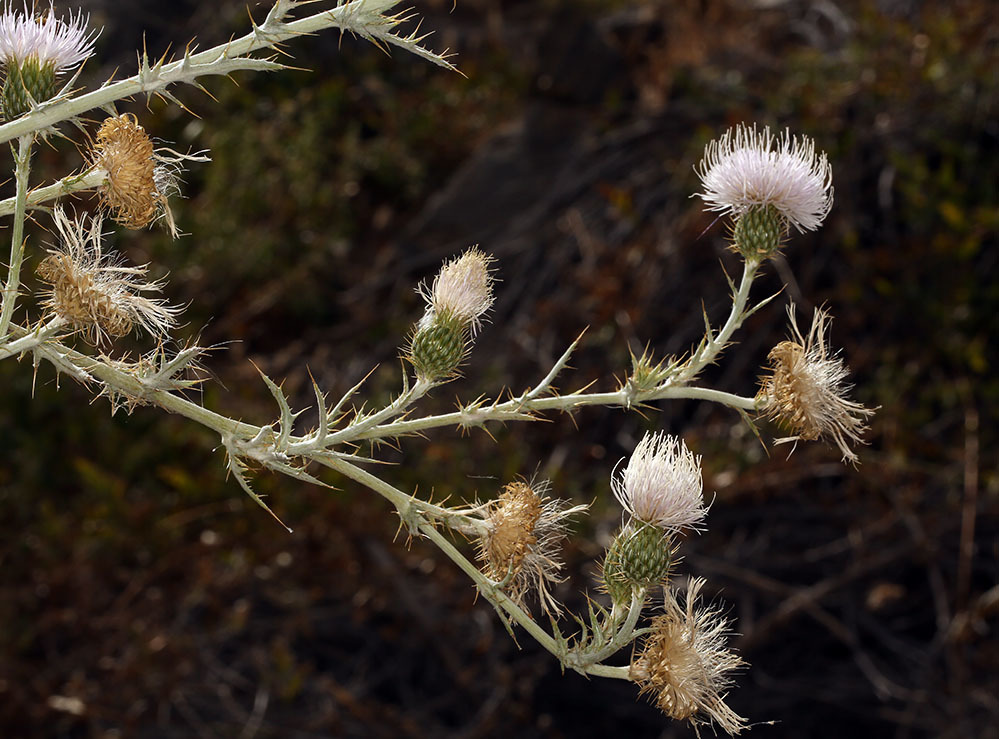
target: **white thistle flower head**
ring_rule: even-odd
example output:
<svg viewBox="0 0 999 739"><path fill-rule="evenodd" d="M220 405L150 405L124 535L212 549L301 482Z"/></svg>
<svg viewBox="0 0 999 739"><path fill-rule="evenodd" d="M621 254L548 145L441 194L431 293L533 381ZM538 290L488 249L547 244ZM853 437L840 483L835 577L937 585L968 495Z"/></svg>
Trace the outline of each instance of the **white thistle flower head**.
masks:
<svg viewBox="0 0 999 739"><path fill-rule="evenodd" d="M439 272L429 290L425 286L421 286L420 291L428 303L429 313L438 314L446 314L471 327L473 335L480 327L482 317L492 305L494 300L492 290L493 279L490 268L493 258L475 247L471 247L458 257L446 263Z"/></svg>
<svg viewBox="0 0 999 739"><path fill-rule="evenodd" d="M638 520L666 531L679 531L685 528L698 530L707 514L703 499L700 457L691 453L680 438L661 433L647 433L635 449L623 472L612 477L611 486L615 496L628 513Z"/></svg>
<svg viewBox="0 0 999 739"><path fill-rule="evenodd" d="M74 18L72 13L65 19L57 18L52 2L47 12L37 16L35 10L29 10L26 1L21 11L14 9L14 2L8 2L0 16L0 63L9 66L34 58L41 68L50 65L55 72L62 72L75 68L92 54L97 32L88 31L89 16L84 16L81 9Z"/></svg>
<svg viewBox="0 0 999 739"><path fill-rule="evenodd" d="M22 10L15 10L13 3L8 1L0 14L0 64L5 71L0 109L5 119L12 120L30 111L37 105L54 97L58 91L57 75L78 66L92 54L96 33L87 30L88 19L80 10L75 17L71 12L66 20L55 17L55 8L51 3L47 12L37 15L34 5L29 11L26 1Z"/></svg>
<svg viewBox="0 0 999 739"><path fill-rule="evenodd" d="M680 596L670 589L665 592L664 613L652 620L651 631L630 664L629 677L641 686L641 693L650 695L663 713L677 720L687 720L696 728L700 725L713 723L730 735L735 735L747 728L746 719L734 712L723 700L732 682L731 673L746 665L742 659L727 648L728 623L716 607L697 605L697 599L704 582L703 578L689 581L685 601L681 603Z"/></svg>
<svg viewBox="0 0 999 739"><path fill-rule="evenodd" d="M146 282L147 267L126 267L121 257L102 251L102 216L94 216L88 225L84 220L71 219L58 207L52 214L61 243L38 265L37 272L41 280L49 285L43 299L45 307L68 324L85 331L88 338L96 345L110 336L123 336L138 326L156 337L165 337L176 322L181 309L167 305L163 299L147 297L143 294L162 290L162 282Z"/></svg>
<svg viewBox="0 0 999 739"><path fill-rule="evenodd" d="M865 420L875 412L845 397L851 386L844 382L849 372L843 361L828 347L827 334L830 319L828 313L820 308L816 308L809 335L803 336L797 325L794 307L792 303L788 309L791 332L790 340L779 343L769 354L770 374L762 378L758 401L764 414L793 431L792 436L776 440L780 443L825 438L832 439L842 452L843 460L856 464L859 459L849 446L851 442L862 442L863 433L868 429Z"/></svg>
<svg viewBox="0 0 999 739"><path fill-rule="evenodd" d="M762 131L740 124L706 146L704 157L696 170L703 184L704 192L698 194L710 210L732 215L737 218L752 210L772 207L788 223L800 232L817 229L830 211L833 201L832 172L825 152L816 154L814 141L806 136L792 137L786 129L781 136L774 137L767 126Z"/></svg>

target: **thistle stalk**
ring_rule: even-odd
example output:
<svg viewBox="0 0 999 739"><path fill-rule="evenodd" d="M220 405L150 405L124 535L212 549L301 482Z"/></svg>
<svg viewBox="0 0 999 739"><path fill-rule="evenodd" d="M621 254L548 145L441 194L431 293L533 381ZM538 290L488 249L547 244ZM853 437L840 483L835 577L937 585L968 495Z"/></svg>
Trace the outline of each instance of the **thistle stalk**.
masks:
<svg viewBox="0 0 999 739"><path fill-rule="evenodd" d="M24 252L24 226L31 155L34 138L32 134L19 137L17 151L14 155L16 191L11 241L11 247L8 274L3 293L2 310L0 310L0 338L7 337L15 306L20 284L20 270Z"/></svg>

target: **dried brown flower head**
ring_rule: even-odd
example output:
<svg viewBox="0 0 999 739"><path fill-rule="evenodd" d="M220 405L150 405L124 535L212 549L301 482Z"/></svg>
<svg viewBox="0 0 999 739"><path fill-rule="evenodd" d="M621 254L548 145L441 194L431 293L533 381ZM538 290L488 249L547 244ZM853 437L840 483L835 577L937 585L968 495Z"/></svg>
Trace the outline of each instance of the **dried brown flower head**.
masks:
<svg viewBox="0 0 999 739"><path fill-rule="evenodd" d="M503 588L516 603L521 604L528 592L536 591L544 613L561 613L560 607L549 592L549 584L563 581L559 574L563 566L559 553L560 544L567 534L566 518L586 509L587 505L569 507L566 501L546 498L547 483L529 485L521 480L507 485L499 497L485 506L487 533L478 541L478 555L486 575L494 580L506 583Z"/></svg>
<svg viewBox="0 0 999 739"><path fill-rule="evenodd" d="M729 673L745 665L744 661L726 648L727 622L715 608L696 608L697 597L704 584L704 579L693 579L688 586L685 603L681 604L679 596L668 588L665 592L664 614L653 618L651 633L646 637L641 652L632 658L630 678L641 686L641 693L651 695L660 709L671 718L688 721L694 726L714 722L731 736L746 728L746 720L737 714L724 702L725 692L732 683Z"/></svg>
<svg viewBox="0 0 999 739"><path fill-rule="evenodd" d="M132 229L144 228L160 216L165 216L171 232L175 230L167 199L177 188L178 158L163 157L158 153L149 137L133 115L125 114L106 119L99 128L91 157L91 165L107 172L107 182L101 193L103 204L117 223Z"/></svg>
<svg viewBox="0 0 999 739"><path fill-rule="evenodd" d="M175 324L179 309L168 306L163 299L147 298L141 293L158 292L163 283L143 281L147 271L146 266L126 267L119 256L102 252L102 217L92 217L88 228L83 220L72 220L58 207L52 216L61 241L38 266L37 274L48 286L44 296L44 306L71 326L85 330L92 343L99 343L109 336L123 336L138 326L155 336L164 336Z"/></svg>
<svg viewBox="0 0 999 739"><path fill-rule="evenodd" d="M792 338L777 345L769 354L771 374L761 378L761 388L758 397L767 416L789 428L794 435L777 441L815 440L821 437L832 439L842 452L844 461L857 462L859 457L849 448L849 442L861 442L867 427L864 419L872 415L874 411L844 397L852 386L843 383L849 372L842 361L827 346L826 335L830 318L824 310L816 308L808 337L804 337L798 328L793 305L788 308Z"/></svg>

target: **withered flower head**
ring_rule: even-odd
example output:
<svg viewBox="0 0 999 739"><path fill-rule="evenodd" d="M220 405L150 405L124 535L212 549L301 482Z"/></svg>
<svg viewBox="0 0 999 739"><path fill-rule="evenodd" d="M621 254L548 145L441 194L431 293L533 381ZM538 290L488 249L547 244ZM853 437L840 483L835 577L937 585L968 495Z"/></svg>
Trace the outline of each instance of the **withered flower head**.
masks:
<svg viewBox="0 0 999 739"><path fill-rule="evenodd" d="M666 589L663 614L652 619L652 632L646 637L641 652L633 657L629 673L632 680L640 685L642 695L649 694L665 714L677 720L687 720L695 727L714 722L731 736L740 733L746 726L746 720L734 712L724 701L727 689L733 684L729 673L745 665L744 661L726 648L727 622L715 607L697 607L696 599L704 583L704 579L692 579L688 586L684 604L674 591Z"/></svg>
<svg viewBox="0 0 999 739"><path fill-rule="evenodd" d="M102 204L111 214L114 221L128 228L137 229L145 227L160 217L164 217L172 233L177 236L167 198L176 193L181 160L191 157L155 149L151 140L133 114L124 114L106 119L98 130L90 160L92 166L107 173L107 181L101 192Z"/></svg>
<svg viewBox="0 0 999 739"><path fill-rule="evenodd" d="M547 483L528 484L518 480L507 485L499 497L487 504L485 518L487 533L478 540L478 555L486 575L494 580L506 583L503 588L516 603L522 604L525 596L532 591L537 591L542 610L546 613L560 614L560 607L549 591L549 584L561 582L560 572L563 566L559 551L561 543L567 535L567 518L586 509L585 505L570 507L565 500L546 498Z"/></svg>
<svg viewBox="0 0 999 739"><path fill-rule="evenodd" d="M823 438L833 439L842 453L844 461L857 462L859 457L848 447L850 442L862 442L862 435L868 429L864 420L875 412L845 397L851 386L843 382L849 373L842 360L828 347L826 334L830 320L827 311L816 308L808 337L803 336L797 325L793 305L788 310L791 329L790 340L779 343L769 354L770 374L761 378L761 387L758 397L767 416L789 428L794 435L777 441L782 442Z"/></svg>
<svg viewBox="0 0 999 739"><path fill-rule="evenodd" d="M60 242L38 266L37 274L48 286L44 296L44 305L51 312L73 326L85 330L92 343L99 343L109 336L123 336L138 326L156 337L163 337L175 325L179 309L167 305L163 299L145 297L142 293L159 292L163 285L159 282L146 282L147 267L127 267L120 256L102 252L102 219L99 215L90 219L89 228L83 220L70 219L60 208L56 208L53 215Z"/></svg>

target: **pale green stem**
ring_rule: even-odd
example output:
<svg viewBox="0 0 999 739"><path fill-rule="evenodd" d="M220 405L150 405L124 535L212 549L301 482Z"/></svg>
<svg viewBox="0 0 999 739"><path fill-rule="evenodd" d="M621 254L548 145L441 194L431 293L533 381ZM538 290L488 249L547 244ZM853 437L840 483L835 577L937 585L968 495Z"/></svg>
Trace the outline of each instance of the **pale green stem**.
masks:
<svg viewBox="0 0 999 739"><path fill-rule="evenodd" d="M98 188L104 184L107 178L107 173L99 168L82 173L68 176L50 185L32 190L27 196L26 208L33 208L66 195ZM16 211L16 197L0 200L0 216L8 215Z"/></svg>
<svg viewBox="0 0 999 739"><path fill-rule="evenodd" d="M460 552L454 545L429 522L418 520L417 529L428 538L474 582L484 597L501 608L534 639L549 652L561 661L567 656L560 651L557 641L527 613ZM388 483L343 460L330 460L327 465L386 498L395 505L405 520L412 498ZM628 668L595 664L580 664L572 667L587 674L628 680ZM631 635L641 611L639 597L639 607L633 606L626 622L616 636L615 641L625 633ZM619 651L619 645L613 651Z"/></svg>
<svg viewBox="0 0 999 739"><path fill-rule="evenodd" d="M20 270L24 252L24 225L32 145L34 138L32 134L19 137L17 152L15 156L15 174L16 188L14 218L12 229L10 258L7 279L3 292L2 310L0 310L0 338L6 337L10 326L20 286Z"/></svg>
<svg viewBox="0 0 999 739"><path fill-rule="evenodd" d="M419 46L415 37L393 35L396 21L385 13L398 3L385 0L352 0L332 9L286 23L278 19L264 23L242 37L162 65L154 63L130 78L109 84L86 94L43 105L34 112L0 126L0 143L40 130L116 101L144 93L162 92L170 85L178 83L193 83L200 77L212 75L228 75L236 71L278 69L282 66L265 59L249 58L245 55L264 48L270 48L294 38L330 28L336 28L379 42L396 45L427 60L453 70L445 59Z"/></svg>
<svg viewBox="0 0 999 739"><path fill-rule="evenodd" d="M43 326L39 326L36 330L26 334L20 338L5 344L0 344L0 360L15 356L32 349L45 342L59 333L61 328L65 325L65 321L59 317L55 317Z"/></svg>
<svg viewBox="0 0 999 739"><path fill-rule="evenodd" d="M676 386L670 386L662 388L635 393L626 389L603 393L575 393L523 401L518 398L491 406L468 410L461 410L439 415L393 422L376 427L357 435L344 436L342 440L349 441L395 437L419 432L443 426L478 425L490 421L531 420L530 413L552 410L569 411L586 406L612 406L629 407L639 403L663 399L702 399L720 403L730 407L746 410L756 410L756 402L754 398L745 397L707 388Z"/></svg>
<svg viewBox="0 0 999 739"><path fill-rule="evenodd" d="M753 281L760 263L758 259L746 259L740 284L733 298L733 304L728 317L721 330L701 348L673 381L676 384L683 384L693 378L706 366L711 363L718 354L727 344L733 333L741 326L746 314L746 306Z"/></svg>
<svg viewBox="0 0 999 739"><path fill-rule="evenodd" d="M571 652L567 659L567 664L575 669L584 669L591 665L599 663L613 655L632 642L636 626L644 605L646 592L644 588L638 588L632 595L632 600L625 621L616 631L610 642L603 648L592 653L584 652Z"/></svg>

